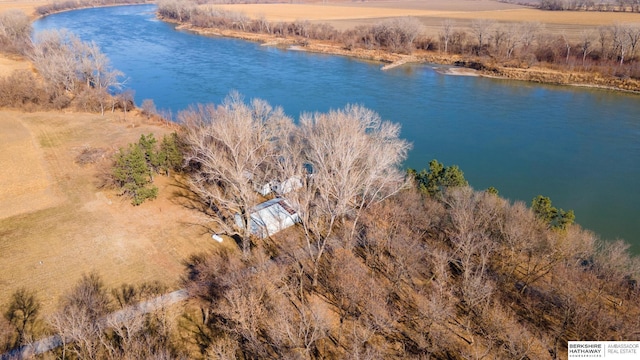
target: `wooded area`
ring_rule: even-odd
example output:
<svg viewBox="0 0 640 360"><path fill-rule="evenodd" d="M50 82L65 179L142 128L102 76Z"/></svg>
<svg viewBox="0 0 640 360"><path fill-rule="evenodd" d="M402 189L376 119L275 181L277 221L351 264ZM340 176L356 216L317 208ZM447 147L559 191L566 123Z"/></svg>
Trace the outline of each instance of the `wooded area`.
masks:
<svg viewBox="0 0 640 360"><path fill-rule="evenodd" d="M602 0L598 1L590 0L501 0L505 2L530 6L545 10L558 11L588 11L611 12L640 12L640 1L636 0Z"/></svg>
<svg viewBox="0 0 640 360"><path fill-rule="evenodd" d="M185 128L179 134L188 183L208 220L222 226L237 242L237 247L224 246L210 253L195 254L185 261L184 285L191 299L183 311L147 314L121 323L105 323L109 312L164 291L161 285L137 287L126 285L108 292L97 274L88 274L60 302L58 312L44 321L38 317L37 295L20 289L5 312L2 328L3 350L24 344L47 332L64 335L64 344L56 353L63 358L136 358L140 355L167 358L344 358L378 359L401 358L471 359L490 358L565 358L568 340L640 340L639 261L629 253L625 242L604 242L572 222L564 210L554 208L548 198L536 197L531 209L521 202L512 203L498 196L495 189L477 192L467 186L461 169L432 161L426 171L410 171L406 178L398 168L406 155L407 143L398 138L398 125L382 121L373 111L358 106L303 116L298 126L261 99L245 103L240 95L233 94L221 104L197 107L179 114ZM303 186L284 195L300 215L302 224L262 240L231 219L262 199L253 186L260 179L283 178L291 174L300 176ZM152 137L142 136L141 145Z"/></svg>

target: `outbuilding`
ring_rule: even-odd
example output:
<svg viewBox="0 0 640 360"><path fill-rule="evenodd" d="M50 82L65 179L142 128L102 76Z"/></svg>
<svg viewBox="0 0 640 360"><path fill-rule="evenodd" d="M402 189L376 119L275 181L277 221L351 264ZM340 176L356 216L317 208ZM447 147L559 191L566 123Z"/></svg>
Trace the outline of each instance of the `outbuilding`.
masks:
<svg viewBox="0 0 640 360"><path fill-rule="evenodd" d="M299 216L287 201L282 198L275 198L259 204L251 209L250 222L251 233L261 238L265 238L289 227L300 221ZM235 220L237 225L242 228L243 222L240 214L235 214Z"/></svg>

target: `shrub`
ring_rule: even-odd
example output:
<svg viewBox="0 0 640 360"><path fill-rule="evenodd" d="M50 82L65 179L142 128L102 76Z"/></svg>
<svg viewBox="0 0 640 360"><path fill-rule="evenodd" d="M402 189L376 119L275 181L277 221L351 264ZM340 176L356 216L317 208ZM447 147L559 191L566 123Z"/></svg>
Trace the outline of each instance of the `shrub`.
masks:
<svg viewBox="0 0 640 360"><path fill-rule="evenodd" d="M38 106L43 106L47 105L49 99L45 90L41 87L33 73L28 70L15 70L12 74L5 78L0 80L0 107L12 107L22 109L30 110Z"/></svg>

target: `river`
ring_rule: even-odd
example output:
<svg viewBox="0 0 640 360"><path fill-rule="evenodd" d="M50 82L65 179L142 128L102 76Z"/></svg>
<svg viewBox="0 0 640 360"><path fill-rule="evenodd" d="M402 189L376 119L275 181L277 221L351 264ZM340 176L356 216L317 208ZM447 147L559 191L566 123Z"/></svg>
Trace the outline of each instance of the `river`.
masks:
<svg viewBox="0 0 640 360"><path fill-rule="evenodd" d="M231 90L237 90L248 99L258 97L282 108L295 119L302 113L340 108L349 103L358 103L377 111L383 118L402 124L402 136L414 144L405 166L421 169L434 157L447 165L458 164L474 189L495 186L503 197L528 203L538 194L549 196L557 208L574 209L577 222L606 239L622 238L631 243L633 252L640 252L640 96L593 89L541 85L514 81L444 75L427 65L408 65L381 72L379 64L341 57L278 49L240 40L200 36L184 31L176 31L174 26L155 19L153 4L80 10L51 15L34 23L35 32L53 28L67 28L85 41L95 41L110 58L114 67L126 73L128 87L134 90L137 105L144 99L153 99L157 107L176 113L194 103L220 102Z"/></svg>

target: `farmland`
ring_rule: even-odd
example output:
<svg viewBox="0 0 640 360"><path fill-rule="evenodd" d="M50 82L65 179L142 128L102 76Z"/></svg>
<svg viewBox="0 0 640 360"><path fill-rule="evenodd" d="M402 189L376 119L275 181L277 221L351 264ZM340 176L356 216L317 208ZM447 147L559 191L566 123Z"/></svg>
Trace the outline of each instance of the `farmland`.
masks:
<svg viewBox="0 0 640 360"><path fill-rule="evenodd" d="M384 18L404 16L417 17L424 25L426 35L437 36L445 19L452 19L460 29L469 29L472 21L476 19L488 19L502 23L525 22L542 22L548 31L558 34L566 33L575 37L581 31L603 25L611 25L617 23L625 23L640 22L640 14L566 11L551 12L515 5L486 0L478 1L459 0L449 1L428 0L426 1L402 1L394 2L378 1L357 3L347 2L331 2L327 4L310 3L304 4L248 4L214 5L220 8L243 13L252 18L264 17L271 21L284 21L307 20L313 23L328 23L341 31L359 25L370 25Z"/></svg>

